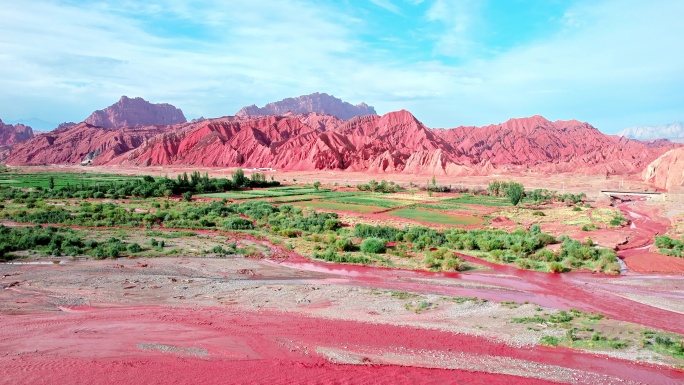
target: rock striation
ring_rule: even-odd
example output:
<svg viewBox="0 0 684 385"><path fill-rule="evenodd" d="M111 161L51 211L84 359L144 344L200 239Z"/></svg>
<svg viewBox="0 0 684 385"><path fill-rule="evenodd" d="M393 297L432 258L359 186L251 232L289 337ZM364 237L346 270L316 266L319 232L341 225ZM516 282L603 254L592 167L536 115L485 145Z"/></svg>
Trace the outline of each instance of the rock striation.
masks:
<svg viewBox="0 0 684 385"><path fill-rule="evenodd" d="M684 193L684 147L680 147L667 152L649 164L642 174L644 180L653 184L656 188L671 192L675 192Z"/></svg>
<svg viewBox="0 0 684 385"><path fill-rule="evenodd" d="M667 139L672 141L684 143L684 123L680 122L676 122L668 125L650 126L640 126L628 128L618 133L618 135L633 139L644 140L663 139Z"/></svg>
<svg viewBox="0 0 684 385"><path fill-rule="evenodd" d="M187 122L186 118L181 110L169 104L153 104L141 98L129 98L126 96L122 96L119 101L103 110L98 110L92 113L84 122L88 124L108 129L149 126L156 125L172 125Z"/></svg>
<svg viewBox="0 0 684 385"><path fill-rule="evenodd" d="M254 116L277 115L285 115L286 113L299 114L316 113L334 116L345 121L358 116L373 115L377 115L374 108L363 103L357 105L353 105L335 97L324 93L314 93L294 98L287 98L280 101L267 104L260 108L254 105L244 107L237 112L235 116Z"/></svg>
<svg viewBox="0 0 684 385"><path fill-rule="evenodd" d="M449 129L429 129L407 111L401 110L381 116L369 115L343 120L333 116L315 113L260 116L237 116L208 119L166 127L154 126L133 129L105 130L84 123L64 130L39 136L17 147L8 160L8 164L76 163L84 160L100 165L161 166L166 165L220 167L274 168L280 170L344 170L383 174L399 173L433 175L485 175L493 173L517 173L521 172L599 174L638 174L658 157L680 145L667 141L643 142L622 137L605 135L587 123L575 121L550 121L540 116L518 119L484 127L460 127Z"/></svg>

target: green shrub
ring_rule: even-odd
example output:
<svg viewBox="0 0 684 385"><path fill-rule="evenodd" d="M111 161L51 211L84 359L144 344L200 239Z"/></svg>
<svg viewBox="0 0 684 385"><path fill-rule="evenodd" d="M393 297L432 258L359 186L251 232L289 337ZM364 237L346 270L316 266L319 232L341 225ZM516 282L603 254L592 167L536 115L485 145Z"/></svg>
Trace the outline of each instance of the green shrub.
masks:
<svg viewBox="0 0 684 385"><path fill-rule="evenodd" d="M560 342L559 338L552 336L544 336L540 341L541 345L554 347L558 346L559 342Z"/></svg>
<svg viewBox="0 0 684 385"><path fill-rule="evenodd" d="M295 238L301 236L302 232L303 231L296 229L292 228L289 228L281 230L281 235L282 235L289 238Z"/></svg>
<svg viewBox="0 0 684 385"><path fill-rule="evenodd" d="M335 241L334 244L337 249L341 251L352 251L354 250L354 246L351 240L347 238L340 238Z"/></svg>
<svg viewBox="0 0 684 385"><path fill-rule="evenodd" d="M211 253L218 254L223 256L232 254L236 253L237 249L236 244L231 244L229 248L230 249L224 249L221 245L217 245L213 247L213 248L208 251Z"/></svg>
<svg viewBox="0 0 684 385"><path fill-rule="evenodd" d="M136 243L132 243L128 245L128 251L131 253L137 253L143 251L142 247L138 244Z"/></svg>
<svg viewBox="0 0 684 385"><path fill-rule="evenodd" d="M223 228L229 230L250 230L254 228L252 221L244 218L238 217L232 217L223 221Z"/></svg>
<svg viewBox="0 0 684 385"><path fill-rule="evenodd" d="M555 273L559 273L566 272L568 269L560 263L558 262L551 262L547 264L547 268L549 272Z"/></svg>
<svg viewBox="0 0 684 385"><path fill-rule="evenodd" d="M611 219L610 224L612 226L622 226L625 221L626 223L626 220L622 214L621 212L615 212L614 217Z"/></svg>
<svg viewBox="0 0 684 385"><path fill-rule="evenodd" d="M446 270L461 271L465 269L466 268L466 264L465 263L461 258L457 257L448 257L444 260L443 265L443 269Z"/></svg>
<svg viewBox="0 0 684 385"><path fill-rule="evenodd" d="M385 240L383 239L371 237L372 238L367 238L363 240L360 246L361 251L368 253L383 253L386 251Z"/></svg>

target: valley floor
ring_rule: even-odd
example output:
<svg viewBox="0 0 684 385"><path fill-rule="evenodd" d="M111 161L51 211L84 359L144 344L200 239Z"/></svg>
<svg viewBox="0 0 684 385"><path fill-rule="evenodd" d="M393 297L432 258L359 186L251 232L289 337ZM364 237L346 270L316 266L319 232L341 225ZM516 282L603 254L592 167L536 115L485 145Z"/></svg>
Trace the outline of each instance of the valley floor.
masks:
<svg viewBox="0 0 684 385"><path fill-rule="evenodd" d="M139 247L126 258L96 260L92 254L55 257L40 249L15 251L16 260L0 265L0 384L226 384L576 384L684 384L684 259L662 255L654 248L654 236L667 233L680 238L684 233L684 213L675 202L654 200L613 203L598 191L605 189L648 191L648 187L636 179L574 176L519 175L525 186L587 193L590 203L573 205L562 202L514 207L497 197L428 193L415 189L386 195L357 192L355 184L384 176L355 173L276 173L285 183L322 181L327 193L300 186L270 190L262 189L199 195L187 202L179 198L47 198L32 202L6 199L2 207L4 228L37 227L13 218L42 210L71 213L57 227L104 246L109 238ZM219 222L178 229L171 219L109 226L68 221L96 206L111 206L132 217L150 215L163 210L190 211L214 204L221 207L259 200L338 214L341 235L350 236L356 223L397 227L422 225L437 229L463 228L514 231L537 225L554 237L565 235L577 240L592 239L593 245L615 250L623 265L619 276L580 266L563 275L544 272L547 261L523 271L513 262L499 259L497 264L472 250L451 250L464 263L465 271L427 271L425 260L438 248L398 248L369 260L370 266L331 263L316 259L325 234L282 235L264 220L245 232L228 230ZM86 168L106 173L168 175L191 170ZM493 177L437 178L441 185L485 186ZM429 182L410 175L387 175L385 179L412 186ZM48 167L42 171L85 171L82 167ZM233 170L209 170L212 176L229 176ZM609 224L618 213L623 215L624 223ZM229 215L253 223L248 216L234 212ZM548 246L556 254L561 247L560 242ZM19 183L12 175L5 183Z"/></svg>

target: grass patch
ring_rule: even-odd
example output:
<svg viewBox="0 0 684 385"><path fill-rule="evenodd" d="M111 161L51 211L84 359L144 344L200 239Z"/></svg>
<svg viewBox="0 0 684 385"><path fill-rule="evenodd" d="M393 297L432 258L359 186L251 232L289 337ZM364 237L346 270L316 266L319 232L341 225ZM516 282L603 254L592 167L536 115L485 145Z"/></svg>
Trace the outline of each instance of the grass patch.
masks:
<svg viewBox="0 0 684 385"><path fill-rule="evenodd" d="M469 302L478 303L484 303L488 302L488 300L475 297L442 297L442 299L460 304Z"/></svg>
<svg viewBox="0 0 684 385"><path fill-rule="evenodd" d="M273 203L288 203L306 201L311 201L311 200L323 198L323 196L319 195L313 195L305 194L303 195L299 195L279 197L275 197L268 200Z"/></svg>
<svg viewBox="0 0 684 385"><path fill-rule="evenodd" d="M383 207L366 205L351 204L341 203L329 201L310 201L306 202L297 202L293 203L294 206L328 210L345 211L360 213L371 213L383 210Z"/></svg>
<svg viewBox="0 0 684 385"><path fill-rule="evenodd" d="M392 298L396 298L402 300L415 298L419 297L418 295L411 293L399 291L394 291L390 292Z"/></svg>
<svg viewBox="0 0 684 385"><path fill-rule="evenodd" d="M510 202L506 198L480 195L475 195L465 194L457 198L452 198L442 201L442 203L450 202L451 203L455 203L476 205L489 206L500 207L511 206Z"/></svg>
<svg viewBox="0 0 684 385"><path fill-rule="evenodd" d="M453 202L446 200L436 203L426 203L415 206L415 208L420 208L434 210L442 211L446 211L465 210L472 211L472 209L465 207L460 203Z"/></svg>
<svg viewBox="0 0 684 385"><path fill-rule="evenodd" d="M157 237L169 239L172 239L184 237L192 237L197 236L197 233L189 231L164 231L154 230L145 232L145 236L150 237Z"/></svg>
<svg viewBox="0 0 684 385"><path fill-rule="evenodd" d="M248 199L252 199L261 196L251 195L247 191L243 192L238 192L234 191L232 192L213 193L205 194L200 194L195 196L198 197L212 198L223 199L229 199L233 200Z"/></svg>
<svg viewBox="0 0 684 385"><path fill-rule="evenodd" d="M452 215L421 209L406 208L408 209L400 209L388 212L387 214L392 216L409 219L417 220L422 222L449 225L472 225L481 223L481 219L470 216Z"/></svg>
<svg viewBox="0 0 684 385"><path fill-rule="evenodd" d="M142 179L142 177L135 177L110 174L80 173L41 172L37 173L26 173L7 171L0 174L0 185L22 188L33 188L40 187L44 189L49 188L51 178L53 179L55 188L66 187L67 185L74 186L78 186L82 185L87 186L102 182L119 182L128 181L132 179Z"/></svg>
<svg viewBox="0 0 684 385"><path fill-rule="evenodd" d="M418 314L422 312L437 308L437 305L431 302L429 302L425 300L422 300L418 301L405 303L404 307L405 307L406 310L414 312Z"/></svg>
<svg viewBox="0 0 684 385"><path fill-rule="evenodd" d="M348 196L328 198L327 201L349 204L360 205L367 205L385 208L392 208L396 207L403 206L413 203L412 201L387 199L379 197L369 194L363 194L365 195Z"/></svg>

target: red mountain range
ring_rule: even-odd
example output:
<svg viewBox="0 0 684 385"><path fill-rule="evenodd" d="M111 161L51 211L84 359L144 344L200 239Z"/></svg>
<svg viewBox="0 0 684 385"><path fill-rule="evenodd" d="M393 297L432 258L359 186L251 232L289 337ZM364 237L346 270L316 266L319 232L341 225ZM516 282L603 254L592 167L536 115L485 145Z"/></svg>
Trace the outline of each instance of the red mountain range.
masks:
<svg viewBox="0 0 684 385"><path fill-rule="evenodd" d="M442 175L488 174L494 172L519 171L570 172L586 174L622 174L639 173L651 162L677 145L666 141L644 142L603 134L589 124L576 121L549 121L540 116L510 120L504 123L482 127L459 127L451 129L428 129L406 110L381 115L367 115L344 121L333 116L314 113L278 116L235 116L164 126L115 129L104 129L84 123L36 137L15 147L6 163L12 165L30 165L90 162L97 165L174 165L220 167L268 167L280 170L314 170L329 169L386 173L400 173Z"/></svg>

